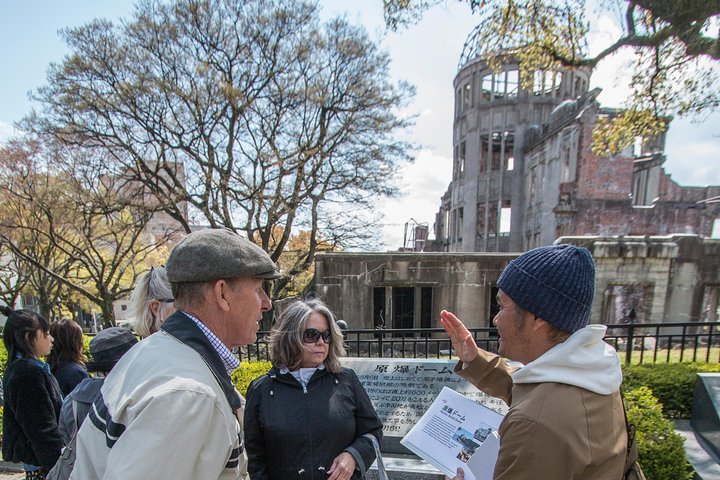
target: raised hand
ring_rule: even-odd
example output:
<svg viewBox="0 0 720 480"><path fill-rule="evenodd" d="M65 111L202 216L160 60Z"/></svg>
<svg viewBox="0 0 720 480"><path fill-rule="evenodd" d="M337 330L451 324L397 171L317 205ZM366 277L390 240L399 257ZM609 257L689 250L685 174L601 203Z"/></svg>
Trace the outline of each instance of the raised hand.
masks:
<svg viewBox="0 0 720 480"><path fill-rule="evenodd" d="M451 312L444 310L441 313L441 324L448 334L452 343L453 347L461 361L465 363L470 363L477 357L478 353L477 347L471 334L461 321Z"/></svg>

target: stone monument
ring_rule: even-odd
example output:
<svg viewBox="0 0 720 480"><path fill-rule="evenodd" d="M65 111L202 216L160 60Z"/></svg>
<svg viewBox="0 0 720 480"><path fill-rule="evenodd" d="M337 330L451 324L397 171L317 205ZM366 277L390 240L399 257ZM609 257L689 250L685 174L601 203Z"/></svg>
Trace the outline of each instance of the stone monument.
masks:
<svg viewBox="0 0 720 480"><path fill-rule="evenodd" d="M448 387L504 415L509 408L503 401L485 394L457 375L452 373L457 361L446 359L345 358L342 363L355 371L367 392L384 426L383 431L382 453L386 459L386 465L391 479L436 479L445 477L433 467L422 461L399 442L407 434L423 415L444 386Z"/></svg>

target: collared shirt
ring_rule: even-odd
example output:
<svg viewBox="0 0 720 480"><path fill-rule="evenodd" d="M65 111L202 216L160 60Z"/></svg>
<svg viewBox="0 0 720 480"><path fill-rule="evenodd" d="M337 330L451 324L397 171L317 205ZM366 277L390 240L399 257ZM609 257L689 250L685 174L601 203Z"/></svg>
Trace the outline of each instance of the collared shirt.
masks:
<svg viewBox="0 0 720 480"><path fill-rule="evenodd" d="M210 342L220 357L227 372L229 374L240 366L240 360L235 356L219 338L198 319L186 311L182 311L185 315L193 321L200 329Z"/></svg>
<svg viewBox="0 0 720 480"><path fill-rule="evenodd" d="M289 373L304 387L306 387L311 377L312 377L316 370L324 370L325 368L324 364L322 363L316 367L306 368L301 368L295 371L291 371L286 367L280 367L280 374L284 374Z"/></svg>

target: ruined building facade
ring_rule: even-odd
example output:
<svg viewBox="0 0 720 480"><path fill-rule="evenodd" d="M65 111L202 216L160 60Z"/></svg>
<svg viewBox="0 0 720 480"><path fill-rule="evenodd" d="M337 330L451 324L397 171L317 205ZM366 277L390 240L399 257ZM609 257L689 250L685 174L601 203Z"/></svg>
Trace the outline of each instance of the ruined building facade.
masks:
<svg viewBox="0 0 720 480"><path fill-rule="evenodd" d="M664 135L637 143L614 156L599 157L591 149L593 129L601 118L611 116L616 112L600 107L596 99L600 89L588 90L590 71L581 69L553 72L537 72L531 89L520 86L518 64L512 57L504 58L500 72L495 73L480 55L463 62L455 80L455 116L453 134L453 177L436 217L434 250L450 252L517 252L552 243L560 236L595 235L666 235L676 233L696 234L707 237L720 230L720 203L709 201L720 195L720 187L683 187L674 182L664 170Z"/></svg>
<svg viewBox="0 0 720 480"><path fill-rule="evenodd" d="M315 265L314 290L339 318L345 319L352 329L395 328L440 328L440 311L449 308L471 327L489 327L498 309L496 298L498 292L497 281L502 271L520 253L490 253L389 252L385 253L325 253L316 255ZM678 234L665 236L608 237L594 236L562 237L560 241L587 247L596 261L596 285L591 317L591 323L619 324L633 321L640 324L652 322L691 322L714 321L720 319L720 239L703 238L697 235Z"/></svg>

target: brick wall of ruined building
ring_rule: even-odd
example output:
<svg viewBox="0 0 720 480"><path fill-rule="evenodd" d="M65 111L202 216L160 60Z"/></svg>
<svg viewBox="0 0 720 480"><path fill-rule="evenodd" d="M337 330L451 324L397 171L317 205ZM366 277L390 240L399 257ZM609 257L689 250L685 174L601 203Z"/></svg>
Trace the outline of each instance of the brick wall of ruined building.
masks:
<svg viewBox="0 0 720 480"><path fill-rule="evenodd" d="M708 237L712 234L713 219L720 217L717 207L708 209L696 208L695 204L676 202L657 202L653 207L634 207L626 201L609 201L594 199L576 199L576 213L574 217L574 235L666 235L677 233L697 234Z"/></svg>
<svg viewBox="0 0 720 480"><path fill-rule="evenodd" d="M627 202L629 198L629 194L632 190L633 168L633 160L632 149L628 147L618 154L611 156L599 156L592 149L592 134L598 120L599 105L595 104L583 112L582 117L577 120L581 133L577 173L577 197L610 200L617 200Z"/></svg>
<svg viewBox="0 0 720 480"><path fill-rule="evenodd" d="M614 157L598 156L592 149L592 133L599 116L606 114L595 102L580 110L580 114L564 124L560 122L553 131L538 140L526 151L524 178L526 189L522 234L524 249L552 243L557 237L565 235L666 235L676 233L698 234L708 237L712 235L714 220L720 218L720 204L698 205L701 200L720 195L720 186L702 187L683 187L674 182L663 168L662 142L653 142L652 149L635 156L630 146Z"/></svg>

